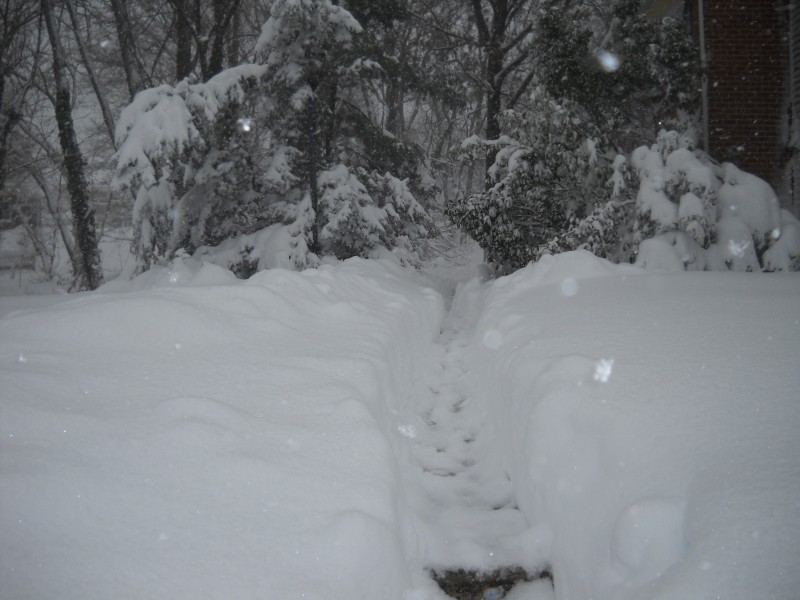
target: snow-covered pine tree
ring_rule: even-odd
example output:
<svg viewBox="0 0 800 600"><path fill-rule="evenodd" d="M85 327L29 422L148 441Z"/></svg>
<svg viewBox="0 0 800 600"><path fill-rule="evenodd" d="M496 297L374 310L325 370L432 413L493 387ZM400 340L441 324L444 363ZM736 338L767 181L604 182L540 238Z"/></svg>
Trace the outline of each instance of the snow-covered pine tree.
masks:
<svg viewBox="0 0 800 600"><path fill-rule="evenodd" d="M226 69L204 83L185 81L141 91L123 113L117 127L118 154L117 187L135 189L135 245L140 271L159 261L170 259L179 251L191 252L281 221L291 227L293 266L317 265L319 254L333 254L341 258L367 254L376 244L391 248L399 244L412 262L420 239L429 236L434 227L412 191L421 190L421 152L376 125L360 98L359 87L383 74L380 65L365 56L357 43L364 29L347 9L329 0L276 0L256 46L254 63ZM247 274L258 264L234 269ZM248 248L241 258L247 262L253 248Z"/></svg>
<svg viewBox="0 0 800 600"><path fill-rule="evenodd" d="M133 211L134 247L140 272L161 261L171 259L179 249L190 253L203 244L213 243L244 230L267 217L268 207L264 201L266 195L284 193L293 181L286 167L289 149L269 147L264 141L267 133L257 129L253 119L238 116L263 109L253 103L267 103L268 98L256 93L265 72L264 66L249 64L227 69L204 84L184 80L173 86L167 84L141 91L123 111L117 124L117 169L115 184L118 189L133 189L136 197Z"/></svg>
<svg viewBox="0 0 800 600"><path fill-rule="evenodd" d="M621 246L612 240L616 228L609 226L612 220L620 220L628 203L614 198L615 205L603 206L609 200L616 155L652 137L661 120L677 120L693 105L696 95L697 58L685 32L675 22L650 23L641 12L639 0L616 0L608 5L581 1L547 0L542 4L535 33L534 56L539 57L532 96L515 111L506 111L501 120L503 135L497 142L482 142L497 146L498 152L494 165L489 169L487 190L455 202L449 209L449 216L468 231L487 251L490 259L507 268L516 268L569 240L575 244L581 231L592 239L585 239L609 252ZM592 221L578 226L588 216Z"/></svg>
<svg viewBox="0 0 800 600"><path fill-rule="evenodd" d="M629 151L650 139L662 128L686 129L687 121L692 124L699 105L699 54L683 23L671 18L655 21L645 16L640 0L613 0L607 3L585 1L545 0L541 6L534 48L535 55L542 57L538 64L539 80L549 95L560 102L569 98L575 109L572 118L591 126L600 134L599 143L618 152Z"/></svg>
<svg viewBox="0 0 800 600"><path fill-rule="evenodd" d="M415 245L433 232L433 225L416 196L426 191L422 183L422 152L414 146L403 142L380 126L371 115L373 107L363 99L370 83L385 76L379 42L374 34L366 34L362 25L346 8L328 0L277 0L273 5L270 18L264 26L257 50L270 70L269 78L272 92L286 110L281 114L275 112L271 127L282 132L282 138L300 151L292 169L304 194L309 194L314 221L307 246L314 254L332 254L340 258L366 254L377 245L389 247ZM356 4L357 13L373 27L392 27L391 6L377 10L362 2ZM375 185L375 181L391 181L393 185Z"/></svg>

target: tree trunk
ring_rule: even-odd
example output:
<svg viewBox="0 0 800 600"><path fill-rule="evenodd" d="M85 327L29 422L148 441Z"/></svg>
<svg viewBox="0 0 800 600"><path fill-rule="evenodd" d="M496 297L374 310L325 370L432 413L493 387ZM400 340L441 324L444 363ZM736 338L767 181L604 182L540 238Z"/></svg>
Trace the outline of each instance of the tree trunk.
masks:
<svg viewBox="0 0 800 600"><path fill-rule="evenodd" d="M487 140L497 140L501 133L499 119L502 108L503 84L510 72L521 64L526 55L522 50L514 60L507 60L509 52L520 44L531 29L530 25L517 32L514 38L506 42L510 24L525 4L526 0L489 0L492 17L488 23L484 15L481 0L472 0L473 12L478 32L479 43L484 49L486 56L484 75L486 90L486 123L485 136ZM496 158L497 150L494 146L487 149L485 170L486 176L485 186L491 185L488 173Z"/></svg>
<svg viewBox="0 0 800 600"><path fill-rule="evenodd" d="M189 76L192 70L192 37L191 26L188 14L188 0L174 0L173 3L175 15L176 43L176 81L180 81Z"/></svg>
<svg viewBox="0 0 800 600"><path fill-rule="evenodd" d="M493 40L487 52L486 73L487 88L486 95L486 123L485 136L487 140L493 141L498 139L500 135L499 115L501 111L502 89L502 83L498 80L502 65L502 56L499 46L499 40ZM487 151L486 166L487 171L493 164L497 154L497 147L492 147Z"/></svg>
<svg viewBox="0 0 800 600"><path fill-rule="evenodd" d="M385 95L386 111L385 129L399 139L403 139L405 131L404 105L406 86L402 72L398 72L394 77L389 77L386 83ZM386 34L386 52L394 56L398 56L398 61L402 66L406 58L406 48L397 31L393 30Z"/></svg>
<svg viewBox="0 0 800 600"><path fill-rule="evenodd" d="M324 156L324 160L328 163L332 162L333 144L336 132L336 105L338 97L338 78L334 72L329 81L326 82L325 115Z"/></svg>
<svg viewBox="0 0 800 600"><path fill-rule="evenodd" d="M236 10L232 18L231 27L231 35L229 38L227 48L227 58L228 64L232 66L240 64L242 60L241 44L242 26L242 16L240 10Z"/></svg>
<svg viewBox="0 0 800 600"><path fill-rule="evenodd" d="M396 138L403 139L405 122L403 111L403 106L405 94L404 86L401 79L397 78L389 81L387 84L386 93L387 115L385 127L387 131L393 134Z"/></svg>
<svg viewBox="0 0 800 600"><path fill-rule="evenodd" d="M21 119L26 94L33 84L39 66L41 31L34 36L28 34L28 28L39 15L38 0L23 0L1 9L2 20L0 22L0 195L2 193L7 173L6 163L12 132ZM11 83L11 76L18 64L20 54L19 50L22 45L33 48L33 64L27 81ZM12 84L9 91L6 87L7 82Z"/></svg>
<svg viewBox="0 0 800 600"><path fill-rule="evenodd" d="M129 96L131 100L144 86L144 79L141 67L136 57L133 34L125 0L111 0L111 5L114 17L123 69L125 73Z"/></svg>
<svg viewBox="0 0 800 600"><path fill-rule="evenodd" d="M230 27L235 15L238 14L239 8L240 0L214 0L213 5L213 21L210 33L211 39L211 52L204 78L207 80L223 70L225 50L224 42L226 33Z"/></svg>
<svg viewBox="0 0 800 600"><path fill-rule="evenodd" d="M206 76L208 71L208 57L209 39L208 34L204 33L203 22L204 11L202 4L202 0L194 0L191 25L195 44L195 56L193 61L193 65L199 65L201 75L204 81L208 79Z"/></svg>
<svg viewBox="0 0 800 600"><path fill-rule="evenodd" d="M306 108L307 118L308 166L309 187L310 191L312 209L314 213L314 223L312 229L312 237L311 244L309 248L312 253L319 255L321 251L319 237L319 233L321 221L321 215L319 211L319 194L317 178L318 164L318 154L317 150L318 140L317 130L318 126L317 103L316 94L312 87L313 92Z"/></svg>
<svg viewBox="0 0 800 600"><path fill-rule="evenodd" d="M500 135L499 115L501 110L502 90L502 84L501 73L503 68L504 56L502 45L505 37L507 25L507 0L492 0L493 20L487 29L488 33L485 40L486 54L485 78L487 87L486 94L486 124L485 137L489 140L497 140ZM487 151L486 160L486 185L489 185L488 171L494 163L497 153L496 147L492 147Z"/></svg>
<svg viewBox="0 0 800 600"><path fill-rule="evenodd" d="M103 279L100 257L96 236L95 219L94 212L88 192L88 186L84 171L84 161L81 154L74 128L68 82L66 77L63 51L54 18L50 0L41 0L41 6L52 50L53 60L53 73L56 86L55 111L67 180L67 187L70 194L74 235L78 252L73 266L80 289L87 290L94 290L102 283Z"/></svg>
<svg viewBox="0 0 800 600"><path fill-rule="evenodd" d="M0 73L0 192L2 192L4 186L6 175L6 158L9 145L8 141L11 137L11 133L17 123L20 119L21 115L16 106L5 106L4 102L5 94L5 82L6 78L4 73Z"/></svg>

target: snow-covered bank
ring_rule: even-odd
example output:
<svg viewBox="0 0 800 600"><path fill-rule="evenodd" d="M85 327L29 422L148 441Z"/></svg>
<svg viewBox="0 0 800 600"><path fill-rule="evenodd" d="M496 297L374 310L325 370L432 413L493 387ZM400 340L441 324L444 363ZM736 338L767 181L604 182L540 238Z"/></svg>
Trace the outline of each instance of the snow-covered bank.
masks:
<svg viewBox="0 0 800 600"><path fill-rule="evenodd" d="M800 371L800 277L729 273L653 274L608 263L579 251L547 258L491 285L475 338L470 366L497 408L492 425L505 442L506 462L520 506L534 528L549 531L557 597L564 600L646 598L792 599L800 588Z"/></svg>
<svg viewBox="0 0 800 600"><path fill-rule="evenodd" d="M445 321L441 296L420 284L420 278L386 262L355 260L302 273L267 270L242 283L220 267L187 259L93 293L33 301L0 299L0 598L277 598L437 600L443 597L423 575L423 567L494 569L515 563L534 571L551 562L559 600L706 599L794 599L800 586L800 370L800 276L722 273L653 273L575 252L552 257L495 282L463 284ZM554 595L547 581L517 586L507 598L545 600Z"/></svg>
<svg viewBox="0 0 800 600"><path fill-rule="evenodd" d="M82 295L47 309L11 314L0 323L0 598L304 598L308 599L399 598L414 586L415 569L406 563L398 503L401 493L394 454L395 408L406 403L414 377L440 328L442 299L411 281L399 268L368 261L355 260L303 274L267 270L242 283L214 265L151 272L135 292Z"/></svg>

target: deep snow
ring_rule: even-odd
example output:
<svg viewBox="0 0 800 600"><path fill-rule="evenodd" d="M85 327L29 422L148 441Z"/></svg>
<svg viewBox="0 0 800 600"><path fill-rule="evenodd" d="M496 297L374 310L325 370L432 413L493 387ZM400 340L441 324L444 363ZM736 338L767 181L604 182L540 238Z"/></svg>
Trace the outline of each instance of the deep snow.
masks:
<svg viewBox="0 0 800 600"><path fill-rule="evenodd" d="M353 260L300 274L271 269L241 283L217 266L186 260L96 293L51 298L53 306L28 306L23 299L0 299L0 568L0 598L355 598L420 600L442 598L422 569L433 565L492 567L515 561L531 569L552 562L556 598L569 600L643 598L794 599L800 586L800 372L800 279L797 275L712 273L657 273L617 266L580 251L552 257L490 284L474 280L461 284L448 315L437 290L451 286L380 261ZM508 598L542 600L554 596L547 583L520 585Z"/></svg>
<svg viewBox="0 0 800 600"><path fill-rule="evenodd" d="M558 598L667 598L796 599L800 583L800 401L800 277L721 273L654 274L608 263L583 252L549 257L497 282L485 294L484 305L470 362L483 386L475 392L494 398L493 426L504 443L505 465L514 483L517 501L533 527L539 526L553 534L551 553Z"/></svg>
<svg viewBox="0 0 800 600"><path fill-rule="evenodd" d="M415 585L404 556L397 470L390 436L390 409L405 402L412 376L429 350L442 312L440 297L406 281L400 270L362 260L306 273L267 270L242 284L221 268L207 265L195 272L181 263L170 271L154 271L137 283L147 291L83 295L46 310L12 314L0 322L0 355L2 359L2 412L0 420L0 566L0 595L4 598L400 598Z"/></svg>

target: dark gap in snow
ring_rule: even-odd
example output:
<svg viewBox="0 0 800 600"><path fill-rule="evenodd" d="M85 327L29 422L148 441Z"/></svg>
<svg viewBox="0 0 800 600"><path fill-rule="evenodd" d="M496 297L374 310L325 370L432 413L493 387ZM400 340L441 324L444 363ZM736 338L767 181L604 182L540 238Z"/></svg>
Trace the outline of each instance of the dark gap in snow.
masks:
<svg viewBox="0 0 800 600"><path fill-rule="evenodd" d="M553 586L553 578L549 565L538 571L530 572L521 567L506 567L487 572L463 569L445 570L430 569L429 574L446 595L457 600L500 600L519 583L531 582L547 579Z"/></svg>

